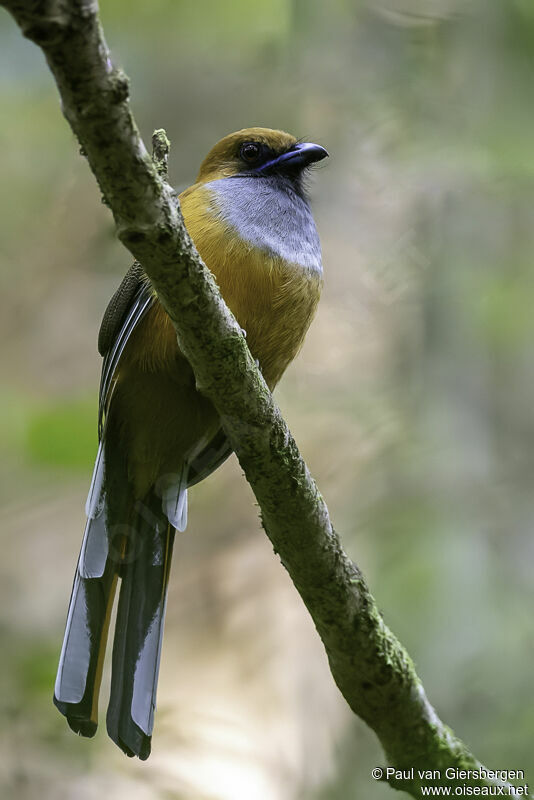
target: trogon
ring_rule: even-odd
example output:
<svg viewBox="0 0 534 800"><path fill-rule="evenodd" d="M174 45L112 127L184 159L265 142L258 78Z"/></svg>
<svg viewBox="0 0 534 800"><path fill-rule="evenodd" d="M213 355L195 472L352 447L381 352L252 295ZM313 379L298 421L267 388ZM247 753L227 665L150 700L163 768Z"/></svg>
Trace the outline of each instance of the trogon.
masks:
<svg viewBox="0 0 534 800"><path fill-rule="evenodd" d="M193 371L178 347L176 332L140 264L135 264L128 272L104 313L97 346L103 359L99 398L99 447L86 507L87 521L75 575L55 687L54 702L75 732L87 737L96 733L98 697L110 617L116 586L120 587L113 645L111 689L107 717L108 736L128 755L146 759L150 754L168 580L175 531L187 527L187 489L208 476L232 453L212 404L196 390ZM316 309L322 286L321 248L306 192L305 178L308 168L328 155L324 148L281 131L255 127L224 136L203 160L196 182L179 196L185 224L204 262L214 274L223 297L246 334L248 345L271 391L298 352Z"/></svg>

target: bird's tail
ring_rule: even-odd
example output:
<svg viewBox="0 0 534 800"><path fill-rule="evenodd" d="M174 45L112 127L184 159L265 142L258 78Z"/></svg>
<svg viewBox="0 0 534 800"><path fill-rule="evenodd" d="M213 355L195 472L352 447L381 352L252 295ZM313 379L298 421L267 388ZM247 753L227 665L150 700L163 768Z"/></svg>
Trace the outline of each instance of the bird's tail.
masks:
<svg viewBox="0 0 534 800"><path fill-rule="evenodd" d="M105 482L113 503L107 503L104 485L104 447L100 446L86 508L88 518L74 580L54 692L54 703L67 720L73 731L87 737L95 736L98 720L98 698L110 619L118 576L121 582L113 648L111 693L107 716L108 733L127 755L147 759L150 750L167 589L175 528L168 521L170 501L163 493L167 515L162 509L162 495L153 488L141 502L134 503L131 488L124 473L114 463ZM176 492L179 521L185 521L186 489Z"/></svg>
<svg viewBox="0 0 534 800"><path fill-rule="evenodd" d="M109 736L127 754L145 760L150 753L168 581L174 536L174 530L162 509L162 498L152 489L144 499L135 505L129 528L125 533L124 552L120 569L121 583L113 648L111 692L107 715L107 728Z"/></svg>

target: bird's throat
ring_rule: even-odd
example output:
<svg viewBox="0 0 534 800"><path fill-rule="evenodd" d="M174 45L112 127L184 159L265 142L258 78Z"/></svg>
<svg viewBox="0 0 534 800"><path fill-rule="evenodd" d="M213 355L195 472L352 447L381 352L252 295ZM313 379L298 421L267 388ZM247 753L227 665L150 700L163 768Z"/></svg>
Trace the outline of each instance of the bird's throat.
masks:
<svg viewBox="0 0 534 800"><path fill-rule="evenodd" d="M215 209L224 224L233 228L242 240L252 247L315 272L322 272L320 242L310 208L306 199L296 192L290 181L280 176L266 176L256 177L245 175L212 181L203 186L212 196Z"/></svg>

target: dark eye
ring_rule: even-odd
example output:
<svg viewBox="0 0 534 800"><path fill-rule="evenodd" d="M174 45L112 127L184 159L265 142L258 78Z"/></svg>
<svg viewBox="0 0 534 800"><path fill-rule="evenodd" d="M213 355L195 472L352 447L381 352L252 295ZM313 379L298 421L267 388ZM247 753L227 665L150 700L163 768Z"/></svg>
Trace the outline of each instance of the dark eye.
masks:
<svg viewBox="0 0 534 800"><path fill-rule="evenodd" d="M252 142L245 142L241 147L239 153L242 160L250 164L251 164L257 161L261 153L261 147L258 143Z"/></svg>

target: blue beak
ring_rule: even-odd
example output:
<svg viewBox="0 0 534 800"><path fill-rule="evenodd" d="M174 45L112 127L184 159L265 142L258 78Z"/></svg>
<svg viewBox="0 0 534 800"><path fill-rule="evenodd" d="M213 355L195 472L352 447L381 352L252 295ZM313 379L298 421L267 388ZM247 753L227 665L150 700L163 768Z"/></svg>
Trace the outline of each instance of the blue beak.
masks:
<svg viewBox="0 0 534 800"><path fill-rule="evenodd" d="M312 143L307 142L296 144L289 150L272 160L267 162L256 169L256 172L263 173L278 168L292 170L300 170L329 156L328 152L322 146Z"/></svg>

